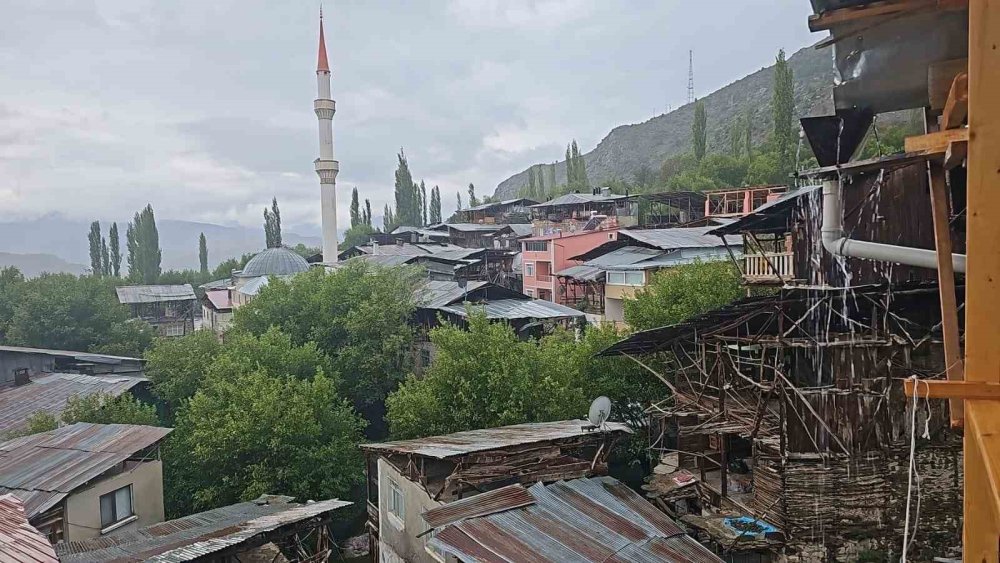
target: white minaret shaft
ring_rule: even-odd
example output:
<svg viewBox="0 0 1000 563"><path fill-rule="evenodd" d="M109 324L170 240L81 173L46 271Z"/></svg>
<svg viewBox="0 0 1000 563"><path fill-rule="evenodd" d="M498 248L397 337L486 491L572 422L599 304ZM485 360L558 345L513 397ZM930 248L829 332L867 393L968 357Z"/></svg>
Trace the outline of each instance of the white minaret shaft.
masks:
<svg viewBox="0 0 1000 563"><path fill-rule="evenodd" d="M331 75L327 56L321 10L318 61L317 70L318 96L314 103L314 110L318 119L320 153L319 158L314 161L316 171L320 179L321 197L323 259L325 263L333 263L337 261L338 249L337 222L336 179L339 169L339 164L334 158L333 133L333 119L336 108L331 92Z"/></svg>

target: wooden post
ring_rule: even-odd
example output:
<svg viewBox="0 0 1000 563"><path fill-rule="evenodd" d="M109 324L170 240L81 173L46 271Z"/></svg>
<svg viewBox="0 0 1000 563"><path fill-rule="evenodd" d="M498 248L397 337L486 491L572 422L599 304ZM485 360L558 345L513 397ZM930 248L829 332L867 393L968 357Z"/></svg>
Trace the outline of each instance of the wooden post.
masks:
<svg viewBox="0 0 1000 563"><path fill-rule="evenodd" d="M944 355L948 380L955 381L964 379L964 365L960 343L954 270L952 260L952 244L949 222L949 207L945 172L941 164L933 162L929 164L929 184L937 257L937 265L944 346ZM957 428L963 425L964 414L962 400L952 399L950 403L951 426Z"/></svg>
<svg viewBox="0 0 1000 563"><path fill-rule="evenodd" d="M970 0L969 5L969 108L968 193L965 360L967 378L973 381L1000 382L1000 315L1000 181L1000 106L996 103L1000 93L1000 0ZM976 433L1000 418L1000 410L990 401L966 401L967 431L964 436L964 497L963 560L994 563L998 561L998 537L997 516L994 512L996 492L991 486L990 469Z"/></svg>

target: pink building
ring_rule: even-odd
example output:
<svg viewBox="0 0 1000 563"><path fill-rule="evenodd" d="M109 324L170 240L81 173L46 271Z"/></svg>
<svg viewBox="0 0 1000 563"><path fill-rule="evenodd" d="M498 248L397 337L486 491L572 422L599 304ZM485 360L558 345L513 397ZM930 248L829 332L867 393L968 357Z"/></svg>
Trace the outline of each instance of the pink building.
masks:
<svg viewBox="0 0 1000 563"><path fill-rule="evenodd" d="M522 253L523 291L529 296L564 304L568 301L566 297L558 294L555 273L569 267L582 263L568 258L583 254L609 241L617 240L617 230L599 230L573 233L560 233L521 239Z"/></svg>

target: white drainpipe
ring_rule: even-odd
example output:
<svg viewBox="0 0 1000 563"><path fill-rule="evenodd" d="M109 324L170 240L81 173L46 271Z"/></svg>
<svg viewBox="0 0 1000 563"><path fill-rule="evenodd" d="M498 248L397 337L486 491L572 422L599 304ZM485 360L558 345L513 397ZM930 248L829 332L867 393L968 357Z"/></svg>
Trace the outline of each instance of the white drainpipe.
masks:
<svg viewBox="0 0 1000 563"><path fill-rule="evenodd" d="M829 252L835 255L875 260L931 269L937 269L936 251L909 247L855 240L847 238L843 228L841 197L841 185L839 180L826 180L823 184L823 211L821 232L823 246ZM966 254L952 254L954 272L966 273Z"/></svg>

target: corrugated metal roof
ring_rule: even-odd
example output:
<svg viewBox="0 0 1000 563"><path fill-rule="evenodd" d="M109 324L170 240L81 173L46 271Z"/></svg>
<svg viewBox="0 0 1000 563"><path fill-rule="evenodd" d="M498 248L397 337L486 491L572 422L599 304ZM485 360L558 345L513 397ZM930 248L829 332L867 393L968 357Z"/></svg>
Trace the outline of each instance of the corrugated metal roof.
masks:
<svg viewBox="0 0 1000 563"><path fill-rule="evenodd" d="M414 292L414 297L418 306L425 308L436 308L443 307L461 299L467 294L489 284L489 282L481 281L468 281L464 289L457 282L445 280L428 280L418 286Z"/></svg>
<svg viewBox="0 0 1000 563"><path fill-rule="evenodd" d="M114 375L96 376L77 374L55 373L32 378L28 384L0 389L0 439L25 427L30 416L39 413L48 413L58 418L65 408L69 398L75 396L83 397L99 393L108 394L116 397L147 381L146 378Z"/></svg>
<svg viewBox="0 0 1000 563"><path fill-rule="evenodd" d="M24 509L23 504L16 496L9 495L0 495L0 561L7 563L58 563L55 551L46 537L29 524Z"/></svg>
<svg viewBox="0 0 1000 563"><path fill-rule="evenodd" d="M462 232L475 232L479 231L486 232L494 232L502 230L509 226L505 224L457 223L450 223L443 226Z"/></svg>
<svg viewBox="0 0 1000 563"><path fill-rule="evenodd" d="M706 262L711 261L730 260L729 254L724 247L715 247L713 248L688 248L662 252L656 256L646 260L634 263L606 267L607 271L637 270L658 269L693 263L697 261ZM742 255L742 251L738 248L732 249L734 255L738 257Z"/></svg>
<svg viewBox="0 0 1000 563"><path fill-rule="evenodd" d="M563 439L594 434L596 432L583 429L591 424L585 420L567 420L551 422L532 423L460 432L446 435L383 443L373 443L361 445L362 449L379 452L414 454L439 459L443 459L467 454L519 445ZM606 423L606 431L632 433L627 425L619 423Z"/></svg>
<svg viewBox="0 0 1000 563"><path fill-rule="evenodd" d="M197 298L190 283L180 285L138 285L117 287L116 292L119 302L125 304L133 304L193 300Z"/></svg>
<svg viewBox="0 0 1000 563"><path fill-rule="evenodd" d="M461 250L464 248L459 246L450 244L424 243L404 243L400 244L376 244L374 245L368 244L355 247L364 254L373 255L390 255L417 256L453 250Z"/></svg>
<svg viewBox="0 0 1000 563"><path fill-rule="evenodd" d="M510 561L559 562L621 562L717 563L722 561L686 534L683 529L639 495L610 476L557 482L546 486L538 483L525 490L519 485L485 493L428 511L424 515L428 522L447 521L452 523L438 529L430 541L431 545L466 562L506 563ZM511 489L518 487L530 495L534 502L525 505L526 500Z"/></svg>
<svg viewBox="0 0 1000 563"><path fill-rule="evenodd" d="M428 258L436 260L447 261L457 261L468 260L472 257L485 253L486 249L478 248L462 248L464 249L449 250L438 252L428 255Z"/></svg>
<svg viewBox="0 0 1000 563"><path fill-rule="evenodd" d="M0 443L0 493L12 493L24 502L26 513L30 518L47 510L71 493L142 450L156 444L170 433L173 429L148 426L134 425L76 423L47 432L31 435Z"/></svg>
<svg viewBox="0 0 1000 563"><path fill-rule="evenodd" d="M76 351L72 351L52 349L44 349L14 346L0 346L0 353L8 352L12 353L35 354L52 356L81 361L112 364L118 364L126 361L140 363L146 361L141 358L127 357Z"/></svg>
<svg viewBox="0 0 1000 563"><path fill-rule="evenodd" d="M353 503L335 499L303 504L291 503L289 497L266 496L256 501L241 503L187 516L135 530L125 531L94 539L60 544L57 549L63 563L101 563L110 561L185 562L209 557L222 550L234 547L261 535L266 542L270 533L285 527L314 518L325 519L334 511ZM247 549L264 542L254 541Z"/></svg>
<svg viewBox="0 0 1000 563"><path fill-rule="evenodd" d="M255 296L265 287L269 284L269 276L262 276L255 278L248 281L240 287L237 291L245 295Z"/></svg>
<svg viewBox="0 0 1000 563"><path fill-rule="evenodd" d="M608 196L596 194L578 193L569 193L558 197L550 201L530 206L534 208L540 208L564 205L578 205L590 203L601 203L614 202L618 200L627 198L629 196L621 195L612 195Z"/></svg>
<svg viewBox="0 0 1000 563"><path fill-rule="evenodd" d="M407 264L420 257L420 255L373 255L363 254L349 259L350 260L356 260L384 267L393 267Z"/></svg>
<svg viewBox="0 0 1000 563"><path fill-rule="evenodd" d="M583 281L595 281L604 279L605 273L603 269L599 267L584 264L569 267L554 273L558 277L567 277Z"/></svg>
<svg viewBox="0 0 1000 563"><path fill-rule="evenodd" d="M637 246L625 246L602 255L587 261L586 265L602 268L632 264L662 255L664 251L660 249L653 249Z"/></svg>
<svg viewBox="0 0 1000 563"><path fill-rule="evenodd" d="M651 246L665 250L670 250L682 248L698 248L724 246L720 237L707 234L718 227L705 227L623 230L619 231L619 238L626 237ZM738 236L728 236L725 241L732 246L742 246L742 238Z"/></svg>
<svg viewBox="0 0 1000 563"><path fill-rule="evenodd" d="M539 202L525 198L518 198L516 199L511 199L498 202L485 203L480 205L462 209L459 211L464 212L486 210L498 207L512 205L519 202L522 202L527 205L535 204Z"/></svg>
<svg viewBox="0 0 1000 563"><path fill-rule="evenodd" d="M583 312L547 300L529 299L497 299L478 304L468 303L469 310L485 312L488 319L560 319L586 317ZM459 303L436 308L460 316L467 316L466 304Z"/></svg>

